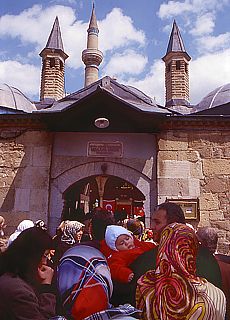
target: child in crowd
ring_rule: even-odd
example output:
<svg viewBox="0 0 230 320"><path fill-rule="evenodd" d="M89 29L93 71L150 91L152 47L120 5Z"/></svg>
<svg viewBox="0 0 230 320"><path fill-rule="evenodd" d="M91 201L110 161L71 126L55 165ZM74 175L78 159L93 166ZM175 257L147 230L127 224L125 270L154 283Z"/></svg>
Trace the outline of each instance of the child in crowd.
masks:
<svg viewBox="0 0 230 320"><path fill-rule="evenodd" d="M127 283L132 281L134 275L133 271L128 266L141 254L154 248L156 245L152 243L140 241L133 236L127 229L121 226L115 225L107 226L105 234L105 241L110 250L104 246L101 247L101 250L106 257L111 271L111 275L113 280L120 282Z"/></svg>

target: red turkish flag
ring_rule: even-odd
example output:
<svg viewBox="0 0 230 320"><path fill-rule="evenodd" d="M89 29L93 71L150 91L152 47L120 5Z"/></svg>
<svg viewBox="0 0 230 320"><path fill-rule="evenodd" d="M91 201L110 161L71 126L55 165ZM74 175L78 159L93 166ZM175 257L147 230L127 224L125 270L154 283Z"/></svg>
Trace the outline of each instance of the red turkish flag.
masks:
<svg viewBox="0 0 230 320"><path fill-rule="evenodd" d="M103 200L103 209L108 210L106 211L114 212L115 210L115 205L116 201L114 200Z"/></svg>

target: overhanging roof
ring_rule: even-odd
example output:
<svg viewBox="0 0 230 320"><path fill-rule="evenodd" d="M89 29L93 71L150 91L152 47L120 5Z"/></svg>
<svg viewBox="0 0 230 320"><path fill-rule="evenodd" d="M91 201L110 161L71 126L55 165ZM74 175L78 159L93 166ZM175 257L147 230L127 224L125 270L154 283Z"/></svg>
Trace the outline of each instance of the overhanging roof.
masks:
<svg viewBox="0 0 230 320"><path fill-rule="evenodd" d="M104 92L109 98L117 100L133 109L140 111L157 114L170 114L174 113L165 107L159 105L151 98L139 90L133 87L120 84L116 81L107 76L93 83L89 86L69 95L62 99L53 103L51 107L37 111L40 113L50 113L63 112L71 108L75 108L85 100L89 98L93 94L100 94L100 92Z"/></svg>

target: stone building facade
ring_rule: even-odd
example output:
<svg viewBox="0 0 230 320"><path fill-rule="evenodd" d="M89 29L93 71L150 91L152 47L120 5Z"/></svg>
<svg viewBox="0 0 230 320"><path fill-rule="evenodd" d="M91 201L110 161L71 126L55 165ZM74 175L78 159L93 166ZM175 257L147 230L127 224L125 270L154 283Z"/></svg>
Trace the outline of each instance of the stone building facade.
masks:
<svg viewBox="0 0 230 320"><path fill-rule="evenodd" d="M205 132L201 129L194 132L184 130L179 132L174 130L160 134L158 142L159 149L158 156L158 198L160 203L169 197L185 199L194 198L199 198L200 215L198 221L192 223L195 227L199 226L211 226L217 229L219 237L218 248L221 252L229 254L230 206L230 160L229 156L230 144L229 140L230 134L229 124L227 129L222 132L215 128L209 132Z"/></svg>
<svg viewBox="0 0 230 320"><path fill-rule="evenodd" d="M33 220L42 219L46 221L52 234L62 218L64 203L68 196L78 193L78 188L84 182L86 186L92 180L104 182L108 179L125 182L122 187L133 188L139 200L143 201L146 225L151 227L151 214L157 204L167 200L185 203L195 202L197 216L187 220L196 227L208 225L218 229L219 239L218 248L220 252L230 254L230 95L230 88L229 84L215 90L202 100L198 105L194 106L189 103L188 63L190 59L184 48L178 27L174 24L167 52L166 71L169 57L174 61L182 59L186 65L179 69L174 86L179 80L184 89L181 96L176 90L172 92L171 88L166 88L167 96L166 106L161 106L138 89L123 85L108 77L94 80L81 89L63 98L64 64L67 55L64 51L57 18L44 52L52 51L63 64L61 81L55 82L58 77L46 59L55 58L41 54L51 76L50 83L46 81L42 72L41 85L41 101L32 104L18 89L4 85L0 88L4 95L0 95L0 212L6 219L9 234L22 219L29 218ZM99 196L105 192L107 187L106 182L102 187L97 184ZM91 19L95 24L95 13L93 8ZM57 94L49 91L52 86ZM95 48L89 48L98 50L94 37ZM97 78L98 68L93 76ZM180 76L186 72L186 78Z"/></svg>

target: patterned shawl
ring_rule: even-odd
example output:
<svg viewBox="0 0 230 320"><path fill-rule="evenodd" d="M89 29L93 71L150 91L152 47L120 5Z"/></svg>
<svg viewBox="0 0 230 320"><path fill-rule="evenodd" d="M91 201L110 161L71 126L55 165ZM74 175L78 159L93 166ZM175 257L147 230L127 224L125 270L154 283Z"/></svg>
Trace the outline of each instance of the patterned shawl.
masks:
<svg viewBox="0 0 230 320"><path fill-rule="evenodd" d="M79 320L83 319L97 312L108 309L110 307L109 303L109 299L112 293L112 283L109 269L105 258L100 251L92 247L85 245L79 245L73 247L65 252L64 256L60 259L60 264L57 271L58 285L58 289L61 301L67 316Z"/></svg>
<svg viewBox="0 0 230 320"><path fill-rule="evenodd" d="M76 243L75 235L80 231L83 229L84 226L85 225L77 221L73 221L67 220L61 223L59 227L62 231L61 241L64 242L69 245L72 245Z"/></svg>
<svg viewBox="0 0 230 320"><path fill-rule="evenodd" d="M142 319L156 320L191 319L197 319L201 320L206 319L224 319L224 309L225 299L222 291L211 284L204 279L196 276L196 258L198 247L198 242L195 234L193 230L184 224L175 223L168 226L163 230L160 241L156 263L156 270L150 270L138 280L138 285L136 295L137 308L143 310Z"/></svg>

